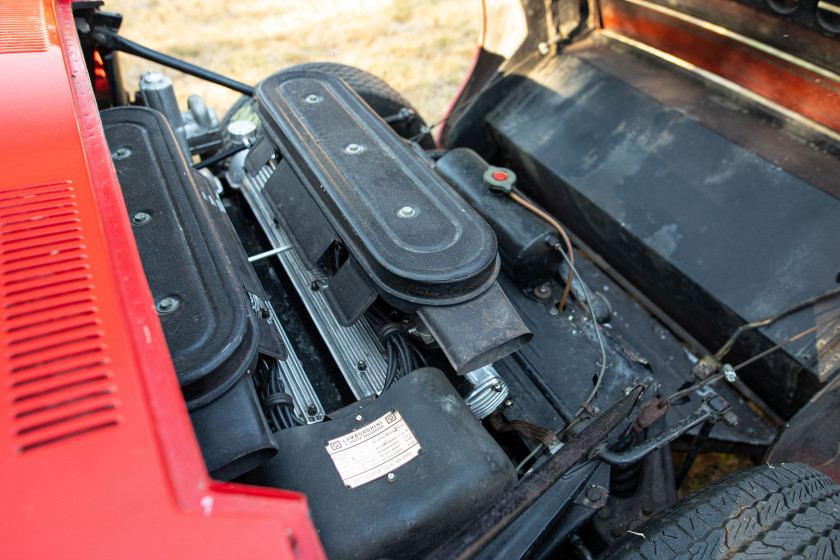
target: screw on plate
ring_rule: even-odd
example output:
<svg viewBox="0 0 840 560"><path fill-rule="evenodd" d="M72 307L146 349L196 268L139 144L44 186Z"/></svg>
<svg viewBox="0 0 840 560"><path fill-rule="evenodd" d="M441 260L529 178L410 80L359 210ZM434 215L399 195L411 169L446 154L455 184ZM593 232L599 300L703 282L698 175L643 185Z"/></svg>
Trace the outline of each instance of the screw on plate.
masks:
<svg viewBox="0 0 840 560"><path fill-rule="evenodd" d="M491 386L492 391L497 392L502 392L503 388L501 383L499 382L495 383Z"/></svg>
<svg viewBox="0 0 840 560"><path fill-rule="evenodd" d="M404 219L414 218L417 214L417 210L410 206L404 206L397 211L397 216Z"/></svg>
<svg viewBox="0 0 840 560"><path fill-rule="evenodd" d="M308 415L313 416L317 413L317 409L316 405L313 403L308 405L307 410Z"/></svg>
<svg viewBox="0 0 840 560"><path fill-rule="evenodd" d="M391 472L389 472L386 476L386 480L390 483L392 483L396 481L397 477L395 473Z"/></svg>
<svg viewBox="0 0 840 560"><path fill-rule="evenodd" d="M314 94L310 94L305 97L305 102L311 104L315 104L319 103L324 100L321 96Z"/></svg>
<svg viewBox="0 0 840 560"><path fill-rule="evenodd" d="M506 399L503 404L504 404L505 407L511 407L513 404L513 400L509 398L510 399Z"/></svg>
<svg viewBox="0 0 840 560"><path fill-rule="evenodd" d="M553 305L549 308L548 313L553 316L559 315L557 314L559 313L558 309L554 306Z"/></svg>
<svg viewBox="0 0 840 560"><path fill-rule="evenodd" d="M132 222L137 225L145 224L149 221L151 216L147 213L143 212L136 212L132 218Z"/></svg>
<svg viewBox="0 0 840 560"><path fill-rule="evenodd" d="M364 417L360 414L359 414L355 416L355 422L360 424L364 421Z"/></svg>
<svg viewBox="0 0 840 560"><path fill-rule="evenodd" d="M347 145L344 149L345 152L349 154L357 154L362 153L365 149L365 147L358 144L352 143Z"/></svg>
<svg viewBox="0 0 840 560"><path fill-rule="evenodd" d="M364 371L367 369L367 365L365 361L363 360L359 360L356 366L358 371Z"/></svg>
<svg viewBox="0 0 840 560"><path fill-rule="evenodd" d="M593 502L597 502L601 497L601 491L597 485L593 485L586 489L586 498Z"/></svg>
<svg viewBox="0 0 840 560"><path fill-rule="evenodd" d="M179 302L176 298L170 297L165 297L160 300L156 306L156 309L159 314L167 314L173 312L179 306Z"/></svg>
<svg viewBox="0 0 840 560"><path fill-rule="evenodd" d="M126 147L118 147L112 154L112 158L120 160L128 158L132 153L130 149Z"/></svg>

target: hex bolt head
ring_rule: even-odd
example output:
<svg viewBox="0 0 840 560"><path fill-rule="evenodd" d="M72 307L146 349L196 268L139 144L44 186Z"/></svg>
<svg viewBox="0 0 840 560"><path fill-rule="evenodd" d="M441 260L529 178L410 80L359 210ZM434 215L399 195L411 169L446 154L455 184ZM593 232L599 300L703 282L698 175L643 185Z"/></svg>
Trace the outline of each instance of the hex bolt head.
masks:
<svg viewBox="0 0 840 560"><path fill-rule="evenodd" d="M308 405L307 410L307 414L311 416L314 416L317 412L317 406L313 403L312 403Z"/></svg>
<svg viewBox="0 0 840 560"><path fill-rule="evenodd" d="M737 374L732 365L728 364L724 364L722 367L722 372L726 381L730 383L734 383L737 379Z"/></svg>
<svg viewBox="0 0 840 560"><path fill-rule="evenodd" d="M558 311L557 307L556 307L552 305L549 309L548 312L550 315L554 316L558 315L559 311Z"/></svg>
<svg viewBox="0 0 840 560"><path fill-rule="evenodd" d="M146 223L150 220L151 216L147 213L143 212L138 212L133 215L132 220L133 224L137 225L141 225Z"/></svg>
<svg viewBox="0 0 840 560"><path fill-rule="evenodd" d="M358 371L364 371L367 369L367 365L365 361L366 360L359 360L356 366Z"/></svg>
<svg viewBox="0 0 840 560"><path fill-rule="evenodd" d="M543 284L538 286L533 289L533 294L538 298L543 300L547 299L551 296L552 292L551 288L547 284Z"/></svg>
<svg viewBox="0 0 840 560"><path fill-rule="evenodd" d="M729 426L735 426L738 424L739 420L738 416L732 411L728 411L723 414L722 420Z"/></svg>
<svg viewBox="0 0 840 560"><path fill-rule="evenodd" d="M356 143L352 143L347 145L344 149L345 152L349 154L357 154L361 153L365 151L365 147Z"/></svg>
<svg viewBox="0 0 840 560"><path fill-rule="evenodd" d="M593 485L588 487L585 494L587 499L593 502L597 502L601 497L601 490L597 486Z"/></svg>
<svg viewBox="0 0 840 560"><path fill-rule="evenodd" d="M390 472L386 475L386 480L390 483L392 483L396 481L397 479L396 473Z"/></svg>
<svg viewBox="0 0 840 560"><path fill-rule="evenodd" d="M310 94L305 97L305 102L311 104L315 104L319 103L324 100L323 99L322 97L316 94Z"/></svg>
<svg viewBox="0 0 840 560"><path fill-rule="evenodd" d="M355 422L360 424L364 421L364 417L360 414L359 414L355 416Z"/></svg>
<svg viewBox="0 0 840 560"><path fill-rule="evenodd" d="M397 216L403 219L409 219L414 217L417 215L417 211L415 208L406 205L399 209L397 213Z"/></svg>
<svg viewBox="0 0 840 560"><path fill-rule="evenodd" d="M159 314L166 314L170 313L174 311L179 307L180 303L177 298L169 297L168 296L161 299L156 306L156 309Z"/></svg>

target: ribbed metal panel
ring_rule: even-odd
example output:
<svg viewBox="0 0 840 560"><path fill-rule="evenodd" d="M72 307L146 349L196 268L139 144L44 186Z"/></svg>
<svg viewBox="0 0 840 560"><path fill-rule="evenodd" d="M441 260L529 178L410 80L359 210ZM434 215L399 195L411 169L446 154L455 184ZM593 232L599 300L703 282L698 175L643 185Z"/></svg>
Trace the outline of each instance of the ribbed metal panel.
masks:
<svg viewBox="0 0 840 560"><path fill-rule="evenodd" d="M3 0L0 4L0 54L12 53L42 52L47 50L48 42L48 34L44 11L42 3L30 0Z"/></svg>
<svg viewBox="0 0 840 560"><path fill-rule="evenodd" d="M384 349L364 316L351 327L340 326L321 291L310 289L315 280L325 286L325 280L306 268L293 249L277 256L293 283L355 397L362 398L380 392L384 384L386 372L386 363L383 357ZM261 193L273 170L271 166L266 166L254 177L246 178L242 191L271 243L276 248L288 245L289 240L285 233L274 226L273 215Z"/></svg>
<svg viewBox="0 0 840 560"><path fill-rule="evenodd" d="M4 383L9 400L16 452L23 452L92 431L115 425L118 421L118 407L99 320L99 311L89 273L84 235L77 213L73 186L67 182L0 189L0 310Z"/></svg>

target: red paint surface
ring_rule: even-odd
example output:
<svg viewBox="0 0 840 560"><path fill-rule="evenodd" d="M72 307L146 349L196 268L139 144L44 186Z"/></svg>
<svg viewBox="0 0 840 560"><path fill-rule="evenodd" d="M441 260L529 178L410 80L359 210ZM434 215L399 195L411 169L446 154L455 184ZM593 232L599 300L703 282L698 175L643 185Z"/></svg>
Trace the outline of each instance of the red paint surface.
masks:
<svg viewBox="0 0 840 560"><path fill-rule="evenodd" d="M638 41L700 67L747 88L778 104L840 133L840 84L829 79L739 42L645 7L618 0L607 0L601 4L602 22L605 29Z"/></svg>
<svg viewBox="0 0 840 560"><path fill-rule="evenodd" d="M0 558L321 558L325 557L309 517L305 497L296 493L210 481L185 408L137 252L77 40L69 3L42 1L48 48L0 54L0 131L0 342Z"/></svg>

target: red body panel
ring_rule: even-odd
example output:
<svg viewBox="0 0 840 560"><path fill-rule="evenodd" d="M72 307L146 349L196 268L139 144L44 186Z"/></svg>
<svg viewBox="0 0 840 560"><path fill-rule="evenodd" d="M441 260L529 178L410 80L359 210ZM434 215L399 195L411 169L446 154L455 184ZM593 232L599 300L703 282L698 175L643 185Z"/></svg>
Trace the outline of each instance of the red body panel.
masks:
<svg viewBox="0 0 840 560"><path fill-rule="evenodd" d="M69 2L23 1L0 4L0 26L10 30L0 41L0 110L0 170L0 441L0 558L107 557L180 558L323 558L323 554L302 494L218 483L209 479L182 398L138 256L78 43Z"/></svg>

